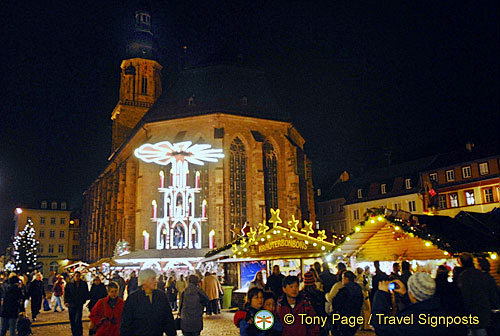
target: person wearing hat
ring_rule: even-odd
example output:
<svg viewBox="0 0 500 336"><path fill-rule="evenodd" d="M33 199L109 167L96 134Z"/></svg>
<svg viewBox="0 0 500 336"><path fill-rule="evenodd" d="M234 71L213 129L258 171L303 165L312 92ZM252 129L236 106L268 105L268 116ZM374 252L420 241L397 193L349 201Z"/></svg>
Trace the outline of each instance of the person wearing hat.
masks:
<svg viewBox="0 0 500 336"><path fill-rule="evenodd" d="M316 283L316 279L313 272L309 271L304 274L304 288L300 293L311 302L317 316L326 317L325 306L326 300L323 292L318 289ZM320 331L320 335L327 335L328 331L326 324Z"/></svg>
<svg viewBox="0 0 500 336"><path fill-rule="evenodd" d="M378 290L375 294L371 322L377 335L406 336L416 335L435 336L460 336L454 328L447 328L445 324L438 324L433 326L430 322L429 317L444 316L439 300L434 297L436 286L435 280L429 275L423 272L419 272L412 275L408 280L408 289L401 280L387 281L380 281ZM403 296L408 292L409 301L407 306L395 314L395 321L402 321L403 316L408 316L412 317L412 323L390 323L388 319L391 315L391 296L397 293ZM391 283L395 283L395 289L389 289ZM424 316L424 321L420 318Z"/></svg>

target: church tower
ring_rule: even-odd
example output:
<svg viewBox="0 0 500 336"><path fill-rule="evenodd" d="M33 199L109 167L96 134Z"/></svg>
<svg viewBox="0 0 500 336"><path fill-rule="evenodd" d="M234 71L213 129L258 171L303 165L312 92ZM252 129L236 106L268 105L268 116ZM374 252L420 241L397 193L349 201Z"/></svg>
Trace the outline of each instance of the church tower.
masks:
<svg viewBox="0 0 500 336"><path fill-rule="evenodd" d="M151 17L148 9L143 8L135 12L135 27L133 35L127 44L127 48L126 59L121 62L121 73L120 96L119 101L112 113L111 118L113 120L112 141L112 152L116 151L127 138L139 121L161 94L161 72L162 66L157 62L158 54L158 47L153 35L151 27Z"/></svg>

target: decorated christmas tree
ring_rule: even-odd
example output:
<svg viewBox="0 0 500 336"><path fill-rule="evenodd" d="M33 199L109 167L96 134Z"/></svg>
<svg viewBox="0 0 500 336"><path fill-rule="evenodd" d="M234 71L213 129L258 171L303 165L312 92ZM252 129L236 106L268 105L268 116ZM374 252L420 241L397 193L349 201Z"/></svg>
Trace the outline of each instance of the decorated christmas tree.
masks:
<svg viewBox="0 0 500 336"><path fill-rule="evenodd" d="M15 237L13 245L14 245L15 269L18 272L22 274L35 270L37 265L37 247L39 243L35 238L35 230L33 227L33 222L28 218L28 222L22 231Z"/></svg>
<svg viewBox="0 0 500 336"><path fill-rule="evenodd" d="M130 244L125 240L119 240L116 245L114 251L114 257L120 256L123 255L130 253Z"/></svg>

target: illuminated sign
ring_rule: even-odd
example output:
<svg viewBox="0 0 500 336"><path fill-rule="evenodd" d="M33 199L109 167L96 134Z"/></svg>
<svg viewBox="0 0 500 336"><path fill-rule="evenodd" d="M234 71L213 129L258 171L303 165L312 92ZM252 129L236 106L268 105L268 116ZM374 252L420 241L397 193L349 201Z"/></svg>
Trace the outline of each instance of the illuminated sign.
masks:
<svg viewBox="0 0 500 336"><path fill-rule="evenodd" d="M282 248L282 247L298 249L306 250L307 249L307 245L304 241L291 239L278 239L280 240L271 241L266 243L262 245L259 245L258 248L259 253L278 248Z"/></svg>
<svg viewBox="0 0 500 336"><path fill-rule="evenodd" d="M156 200L152 200L152 221L157 223L156 232L156 249L196 248L200 250L202 243L201 221L206 221L207 200L201 200L201 217L197 216L195 209L196 199L201 189L199 172L196 172L194 186L190 186L189 171L189 164L202 165L206 162L215 162L224 157L221 149L214 149L208 144L194 144L190 141L171 144L168 140L153 144L145 144L136 149L134 153L136 157L147 163L153 163L163 166L171 165L170 174L160 171L158 191L163 194L163 217L158 217L157 204Z"/></svg>

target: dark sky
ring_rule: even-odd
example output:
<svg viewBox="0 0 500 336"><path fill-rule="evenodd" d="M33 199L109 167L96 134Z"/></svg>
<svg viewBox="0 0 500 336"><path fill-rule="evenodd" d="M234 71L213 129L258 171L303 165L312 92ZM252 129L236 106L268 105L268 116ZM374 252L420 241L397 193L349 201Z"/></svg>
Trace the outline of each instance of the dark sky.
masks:
<svg viewBox="0 0 500 336"><path fill-rule="evenodd" d="M168 85L168 75L174 72L185 62L181 47L188 46L189 62L194 63L222 50L237 50L249 63L257 64L266 71L283 109L287 110L307 141L306 152L313 160L315 187L323 187L345 169L356 172L368 167L386 164L384 153L390 151L394 163L461 147L470 140L477 144L497 140L499 121L499 14L498 1L372 1L357 5L350 1L304 1L302 5L287 1L173 1L152 1L153 28L162 50L161 63L164 67L164 85ZM132 31L135 1L6 1L0 14L2 25L0 63L1 74L0 155L0 249L11 236L12 214L15 206L43 199L65 199L75 206L80 206L83 192L99 174L105 165L111 146L111 112L118 100L120 66L127 36Z"/></svg>

